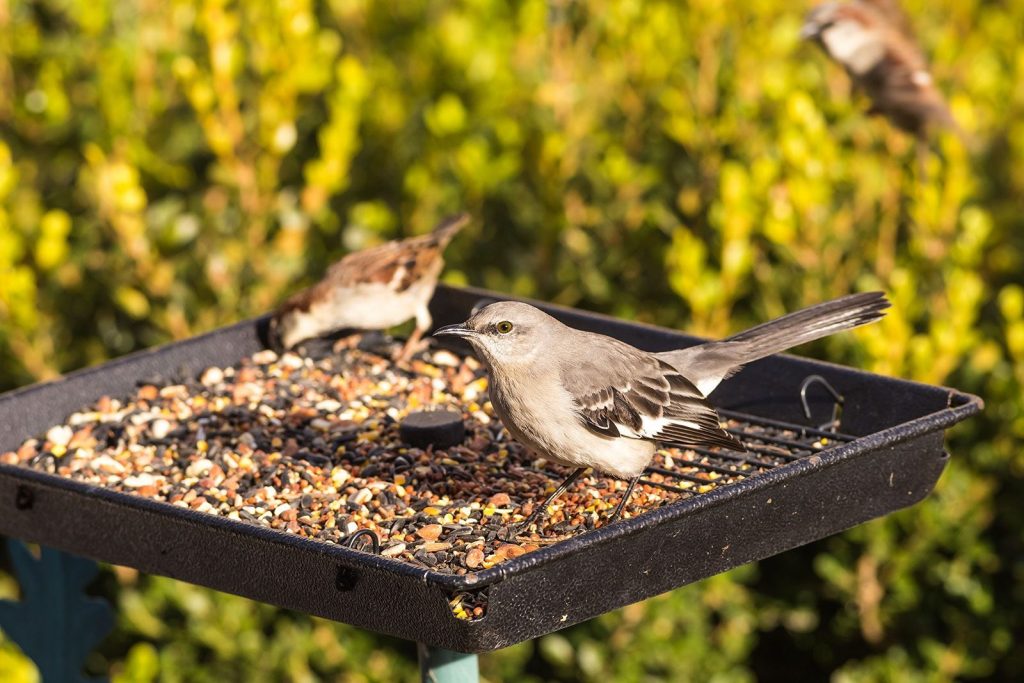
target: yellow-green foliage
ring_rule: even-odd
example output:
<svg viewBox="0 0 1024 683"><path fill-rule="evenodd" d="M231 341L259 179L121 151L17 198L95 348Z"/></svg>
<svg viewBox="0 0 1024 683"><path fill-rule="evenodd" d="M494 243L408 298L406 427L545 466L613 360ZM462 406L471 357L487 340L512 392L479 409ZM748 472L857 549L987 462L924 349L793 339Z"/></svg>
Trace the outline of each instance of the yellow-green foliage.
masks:
<svg viewBox="0 0 1024 683"><path fill-rule="evenodd" d="M1024 461L1017 447L1024 433L1024 3L904 0L970 144L942 136L919 158L914 141L864 113L843 72L798 37L804 5L776 0L637 1L219 0L0 0L0 387L7 388L266 311L285 294L319 276L334 257L390 237L425 231L444 213L467 209L478 219L451 247L446 278L714 335L848 291L882 287L895 305L883 323L810 349L876 371L976 391L988 400L987 414L955 432L952 465L933 496L913 509L761 564L483 659L484 672L495 679L751 679L754 675L862 680L1024 675L1024 655L1010 634L1024 632L1020 506ZM121 625L93 666L113 669L116 680L303 680L344 675L348 681L414 676L408 646L161 579L108 578L121 607ZM0 678L17 669L10 645L0 645Z"/></svg>

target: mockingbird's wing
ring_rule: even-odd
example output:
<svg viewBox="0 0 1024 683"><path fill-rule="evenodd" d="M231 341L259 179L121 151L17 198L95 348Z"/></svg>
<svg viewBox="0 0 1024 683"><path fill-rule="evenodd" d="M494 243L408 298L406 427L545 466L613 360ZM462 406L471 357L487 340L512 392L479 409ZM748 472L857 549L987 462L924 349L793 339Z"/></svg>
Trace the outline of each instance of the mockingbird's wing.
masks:
<svg viewBox="0 0 1024 683"><path fill-rule="evenodd" d="M741 443L721 428L718 415L693 384L668 363L609 337L587 334L586 354L563 367L561 374L562 384L573 397L579 419L588 429L608 436L655 440L663 443L681 446L717 446L741 452L747 450Z"/></svg>

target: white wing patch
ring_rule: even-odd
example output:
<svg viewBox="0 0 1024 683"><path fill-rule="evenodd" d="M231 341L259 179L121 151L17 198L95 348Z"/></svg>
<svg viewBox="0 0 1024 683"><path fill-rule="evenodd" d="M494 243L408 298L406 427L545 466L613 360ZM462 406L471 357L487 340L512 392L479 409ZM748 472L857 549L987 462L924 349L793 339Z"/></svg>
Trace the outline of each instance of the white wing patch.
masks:
<svg viewBox="0 0 1024 683"><path fill-rule="evenodd" d="M718 376L706 377L695 382L694 384L703 397L707 397L721 382L723 380L723 376L719 375Z"/></svg>
<svg viewBox="0 0 1024 683"><path fill-rule="evenodd" d="M641 427L638 431L627 425L617 422L612 423L618 431L620 436L633 439L656 439L663 434L664 430L673 425L681 426L698 432L703 429L698 423L691 421L661 417L643 416Z"/></svg>
<svg viewBox="0 0 1024 683"><path fill-rule="evenodd" d="M655 418L644 416L642 420L642 436L648 438L655 438L671 425L680 425L695 430L701 430L701 426L697 423L692 421L666 418L666 417Z"/></svg>

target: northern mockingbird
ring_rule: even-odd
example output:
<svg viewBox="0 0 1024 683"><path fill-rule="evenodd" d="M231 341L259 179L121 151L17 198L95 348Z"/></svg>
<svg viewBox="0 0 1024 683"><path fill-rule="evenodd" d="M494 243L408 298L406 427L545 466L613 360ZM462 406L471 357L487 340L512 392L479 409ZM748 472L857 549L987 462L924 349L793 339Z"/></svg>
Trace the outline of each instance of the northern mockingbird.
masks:
<svg viewBox="0 0 1024 683"><path fill-rule="evenodd" d="M553 462L577 468L535 512L513 532L517 536L588 468L629 481L627 490L608 523L620 516L641 474L653 457L658 443L682 446L715 446L743 452L745 447L721 427L719 415L705 398L724 380L748 363L794 346L878 320L890 303L880 291L847 296L795 312L719 341L661 353L648 353L609 336L572 329L531 305L517 302L495 302L474 313L465 323L442 327L433 334L465 338L490 371L489 395L496 413L513 437Z"/></svg>
<svg viewBox="0 0 1024 683"><path fill-rule="evenodd" d="M469 222L469 216L463 213L444 220L429 234L390 242L371 248L349 254L332 266L320 282L291 296L278 307L270 321L270 343L280 349L290 349L302 341L344 328L380 330L395 326L415 317L416 326L397 358L404 361L412 354L422 335L433 323L428 307L443 266L443 251L457 232Z"/></svg>
<svg viewBox="0 0 1024 683"><path fill-rule="evenodd" d="M932 126L947 127L963 137L942 95L936 87L928 69L928 64L916 41L907 18L896 0L851 0L844 2L827 2L817 6L808 13L801 31L802 37L817 41L829 56L844 67L856 88L864 92L871 100L870 114L882 114L898 127L923 139Z"/></svg>

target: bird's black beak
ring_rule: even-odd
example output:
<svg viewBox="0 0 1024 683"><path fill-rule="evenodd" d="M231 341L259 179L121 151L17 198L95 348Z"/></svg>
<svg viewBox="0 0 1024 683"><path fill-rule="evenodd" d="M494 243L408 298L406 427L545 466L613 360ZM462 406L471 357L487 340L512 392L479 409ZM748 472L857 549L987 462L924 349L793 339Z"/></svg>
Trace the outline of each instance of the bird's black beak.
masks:
<svg viewBox="0 0 1024 683"><path fill-rule="evenodd" d="M821 34L832 21L822 13L829 5L828 3L808 12L800 29L800 38L804 40L814 40L819 38Z"/></svg>
<svg viewBox="0 0 1024 683"><path fill-rule="evenodd" d="M436 330L432 334L432 336L453 336L467 338L478 336L480 334L475 330L471 329L464 324L454 324L442 327Z"/></svg>
<svg viewBox="0 0 1024 683"><path fill-rule="evenodd" d="M808 20L802 25L799 36L803 40L812 40L818 38L822 30L822 26L813 20Z"/></svg>

